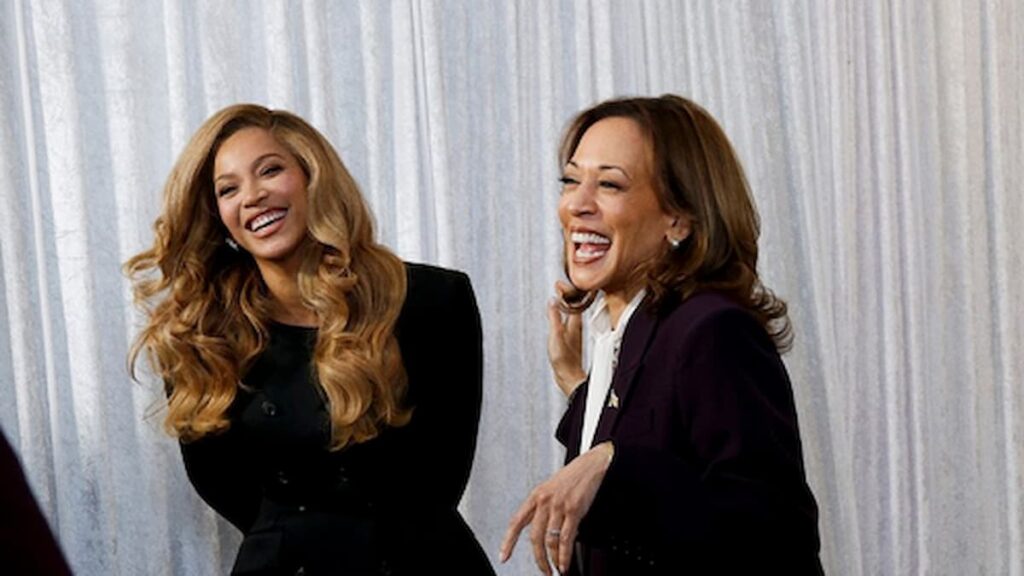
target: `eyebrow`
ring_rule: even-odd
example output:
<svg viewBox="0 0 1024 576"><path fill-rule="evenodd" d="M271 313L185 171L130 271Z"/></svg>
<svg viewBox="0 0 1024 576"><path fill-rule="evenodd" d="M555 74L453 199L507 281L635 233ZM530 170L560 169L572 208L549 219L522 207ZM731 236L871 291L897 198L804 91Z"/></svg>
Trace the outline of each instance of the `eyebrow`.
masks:
<svg viewBox="0 0 1024 576"><path fill-rule="evenodd" d="M632 180L632 176L623 168L621 166L609 164L602 164L597 167L599 171L612 170L618 170L629 179ZM579 165L573 160L567 161L567 165L570 165L578 169L580 169Z"/></svg>
<svg viewBox="0 0 1024 576"><path fill-rule="evenodd" d="M262 155L256 158L250 165L250 169L254 168L268 158L273 157L277 157L283 159L282 155L276 152L270 152ZM226 172L219 175L214 178L215 183L225 178L229 177L234 174L230 172Z"/></svg>

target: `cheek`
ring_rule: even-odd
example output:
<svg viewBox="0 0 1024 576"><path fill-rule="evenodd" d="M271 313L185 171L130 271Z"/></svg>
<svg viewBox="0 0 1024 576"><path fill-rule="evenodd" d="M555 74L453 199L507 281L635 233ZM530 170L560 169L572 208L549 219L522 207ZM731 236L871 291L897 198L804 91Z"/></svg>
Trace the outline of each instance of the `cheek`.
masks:
<svg viewBox="0 0 1024 576"><path fill-rule="evenodd" d="M560 223L563 227L563 228L567 226L570 218L569 210L568 210L566 197L562 196L558 204L557 209L558 216Z"/></svg>
<svg viewBox="0 0 1024 576"><path fill-rule="evenodd" d="M308 211L309 201L308 184L305 178L296 178L289 183L288 190L291 196L291 202L294 208L298 208L304 213Z"/></svg>
<svg viewBox="0 0 1024 576"><path fill-rule="evenodd" d="M624 258L628 260L642 260L645 254L651 250L652 224L639 221L631 221L627 219L609 223L614 232L615 238L613 246L617 245L619 258Z"/></svg>
<svg viewBox="0 0 1024 576"><path fill-rule="evenodd" d="M217 200L217 212L221 223L230 228L233 224L232 218L232 214L235 213L231 208L231 203L227 201Z"/></svg>
<svg viewBox="0 0 1024 576"><path fill-rule="evenodd" d="M661 244L664 240L664 235L658 231L658 227L653 225L637 230L630 240L630 245L629 249L631 259L635 262L643 262L658 256Z"/></svg>
<svg viewBox="0 0 1024 576"><path fill-rule="evenodd" d="M294 197L305 196L307 192L308 182L299 169L294 169L289 178L284 184L284 189Z"/></svg>

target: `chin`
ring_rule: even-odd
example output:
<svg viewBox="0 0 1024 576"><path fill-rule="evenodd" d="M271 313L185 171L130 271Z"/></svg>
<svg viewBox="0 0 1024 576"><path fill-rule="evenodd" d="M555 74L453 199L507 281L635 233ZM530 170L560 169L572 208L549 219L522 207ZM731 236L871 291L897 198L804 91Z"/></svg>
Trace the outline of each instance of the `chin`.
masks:
<svg viewBox="0 0 1024 576"><path fill-rule="evenodd" d="M283 263L292 259L298 251L297 249L282 248L280 249L267 249L253 253L253 257L257 259L269 262Z"/></svg>
<svg viewBox="0 0 1024 576"><path fill-rule="evenodd" d="M605 284L601 278L596 278L593 274L574 272L570 269L569 278L572 283L577 289L588 292L592 291L601 290Z"/></svg>
<svg viewBox="0 0 1024 576"><path fill-rule="evenodd" d="M587 292L603 290L614 277L617 269L617 261L614 253L608 253L601 259L585 263L578 263L573 260L570 253L568 263L568 276L573 285L578 289Z"/></svg>

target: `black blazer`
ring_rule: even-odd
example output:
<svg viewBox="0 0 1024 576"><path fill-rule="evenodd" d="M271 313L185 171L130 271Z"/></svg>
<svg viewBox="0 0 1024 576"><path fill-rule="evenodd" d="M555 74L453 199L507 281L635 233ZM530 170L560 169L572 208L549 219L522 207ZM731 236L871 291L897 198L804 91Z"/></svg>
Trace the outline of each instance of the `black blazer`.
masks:
<svg viewBox="0 0 1024 576"><path fill-rule="evenodd" d="M333 453L325 449L330 423L318 388L311 384L309 355L316 337L315 329L272 325L269 346L243 380L254 389L241 392L229 413L233 426L225 433L181 445L188 476L203 499L244 533L233 574L422 574L431 573L494 574L488 559L456 509L465 488L474 455L482 394L482 339L479 315L470 282L464 274L423 265L407 264L408 293L395 330L408 378L407 401L414 411L408 426L385 429L377 438ZM305 366L306 371L295 376L295 365Z"/></svg>
<svg viewBox="0 0 1024 576"><path fill-rule="evenodd" d="M572 573L589 575L678 574L821 574L816 503L806 481L790 379L771 339L751 314L723 295L703 292L660 314L645 305L636 311L627 326L611 388L618 401L605 401L593 444L612 439L616 453L590 510L581 523ZM566 462L579 454L586 383L574 395L555 435L567 448Z"/></svg>

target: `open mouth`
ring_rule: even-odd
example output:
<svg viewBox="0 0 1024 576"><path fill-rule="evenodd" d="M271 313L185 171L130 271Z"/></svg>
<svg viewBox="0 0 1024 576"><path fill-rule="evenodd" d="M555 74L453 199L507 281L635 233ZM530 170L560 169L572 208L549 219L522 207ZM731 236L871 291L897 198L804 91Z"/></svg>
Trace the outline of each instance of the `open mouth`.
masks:
<svg viewBox="0 0 1024 576"><path fill-rule="evenodd" d="M584 263L596 260L604 256L610 248L611 244L611 239L603 235L592 232L573 232L570 236L574 249L573 253L575 261Z"/></svg>
<svg viewBox="0 0 1024 576"><path fill-rule="evenodd" d="M246 224L246 228L252 232L257 232L269 226L282 219L288 211L284 209L275 209L264 212L251 220Z"/></svg>

